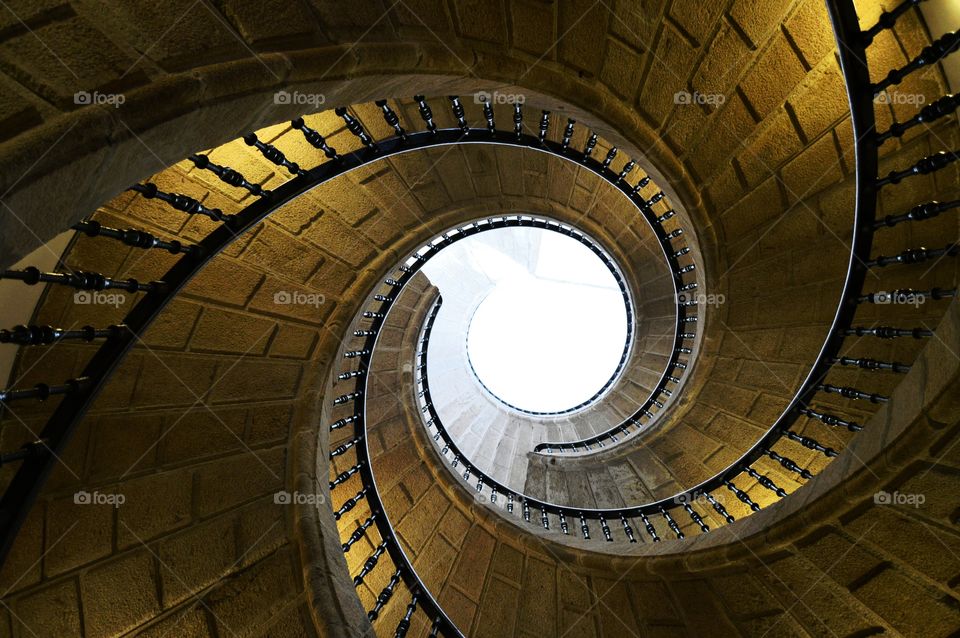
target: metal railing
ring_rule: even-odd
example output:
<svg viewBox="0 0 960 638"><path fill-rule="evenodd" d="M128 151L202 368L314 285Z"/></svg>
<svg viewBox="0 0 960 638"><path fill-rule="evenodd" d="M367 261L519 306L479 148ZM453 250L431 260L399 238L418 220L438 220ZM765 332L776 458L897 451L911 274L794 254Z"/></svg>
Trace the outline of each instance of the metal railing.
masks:
<svg viewBox="0 0 960 638"><path fill-rule="evenodd" d="M33 324L0 331L0 343L42 347L72 339L102 342L79 376L64 382L0 390L0 404L62 397L38 436L20 449L0 454L0 464L20 464L0 501L0 559L4 559L33 503L85 414L132 346L180 290L215 256L250 228L308 190L366 164L398 154L452 144L496 144L538 150L576 163L604 179L627 197L652 227L673 273L677 294L697 286L687 275L696 267L691 262L681 266L683 230L663 227L674 211L654 212L654 206L665 198L662 192L648 199L640 194L651 178L644 176L632 186L627 180L637 165L613 148L602 160L592 157L598 138L593 132L582 150L571 148L575 122L568 119L559 143L547 138L551 113L540 113L538 135L524 132L524 106L516 104L512 130L497 130L491 105L484 104L484 126L470 127L458 97L448 99L457 127L440 129L424 96L415 97L425 130L405 131L387 101L376 103L396 135L375 141L361 122L343 107L335 111L362 147L340 154L300 118L291 123L324 158L310 170L288 160L282 151L250 134L243 139L269 161L289 173L292 179L269 191L227 166L219 166L202 153L189 157L197 169L210 172L229 187L247 191L258 199L236 214L226 214L185 195L160 191L152 182L132 187L141 197L160 200L187 215L204 215L219 224L210 234L194 244L167 241L139 229L112 229L88 220L74 226L81 233L145 250L165 250L180 257L158 281L117 280L95 272L42 272L35 268L3 271L0 278L93 291L120 289L142 296L121 322L103 327L87 326L77 331ZM960 253L955 242L933 249L918 247L890 256L872 256L873 233L904 223L919 222L960 206L960 202L923 202L901 214L875 219L878 191L915 175L932 174L960 158L960 149L942 151L882 177L878 173L878 148L916 126L950 116L960 103L957 96L945 96L882 133L875 130L873 96L955 51L960 39L955 31L937 40L902 68L891 70L882 81L871 83L865 51L878 33L893 28L897 18L918 2L907 0L865 32L860 30L853 4L846 0L828 0L849 98L855 140L857 185L852 247L840 301L828 337L800 389L766 434L727 470L687 491L652 503L617 509L566 508L517 494L480 475L471 464L464 467L480 480L479 490L498 490L511 514L517 505L526 521L538 509L542 526L549 528L552 514L567 533L570 517L580 522L582 536L590 537L588 521L598 521L604 538L612 541L610 521L619 521L627 540L637 541L628 518L639 518L653 541L660 539L648 516L659 515L678 539L684 536L672 513L682 508L701 531L710 531L694 506L702 496L725 522L733 520L712 493L727 489L754 511L761 507L733 482L747 476L781 499L787 492L751 466L765 456L806 481L812 474L772 447L782 441L834 457L838 452L790 428L801 416L854 432L862 426L816 407L818 394L836 394L850 400L886 401L882 394L824 383L827 372L837 366L902 373L910 368L906 363L840 356L843 339L851 333L879 338L925 338L929 332L911 328L859 327L852 324L858 304L882 304L883 294L863 289L866 270L892 264L915 264ZM355 438L338 446L330 454L365 453L364 426L366 370L376 344L377 332L397 292L432 254L455 240L445 234L414 255L385 286L379 302L363 313L370 324L361 349L347 353L356 366L341 373L341 379L355 379L354 415L330 428L354 426ZM397 542L386 516L373 516L367 527L376 523L383 539L375 553L389 552L397 569L368 614L374 621L402 581L412 597L395 635L405 635L418 608L433 622L432 635L461 635L425 589ZM697 316L694 308L678 304L673 363L690 352ZM382 511L371 466L362 458L354 465L365 486L335 513L338 518L364 498ZM676 383L684 367L666 370L642 416L651 420L669 396L668 383ZM957 289L896 290L892 296L925 295L928 300L955 298ZM588 441L598 444L641 425L628 418L628 423ZM466 235L468 225L455 232Z"/></svg>

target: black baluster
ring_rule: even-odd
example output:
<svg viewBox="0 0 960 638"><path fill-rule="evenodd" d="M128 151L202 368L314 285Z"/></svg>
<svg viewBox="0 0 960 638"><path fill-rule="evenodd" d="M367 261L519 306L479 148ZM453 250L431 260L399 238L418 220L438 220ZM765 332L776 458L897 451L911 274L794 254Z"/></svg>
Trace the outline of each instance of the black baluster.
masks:
<svg viewBox="0 0 960 638"><path fill-rule="evenodd" d="M878 34L884 30L892 29L899 17L913 6L917 5L924 0L904 0L892 10L882 12L876 24L868 30L862 32L861 36L864 46L868 46Z"/></svg>
<svg viewBox="0 0 960 638"><path fill-rule="evenodd" d="M563 510L559 510L559 519L561 530L564 535L569 535L569 527L564 514Z"/></svg>
<svg viewBox="0 0 960 638"><path fill-rule="evenodd" d="M888 292L883 291L862 295L857 298L857 303L885 304L894 303L900 303L917 304L927 299L938 300L956 297L957 289L944 289L936 287L928 290L900 289Z"/></svg>
<svg viewBox="0 0 960 638"><path fill-rule="evenodd" d="M498 492L498 490L497 485L493 485L491 489L491 491L490 502L494 504L497 502Z"/></svg>
<svg viewBox="0 0 960 638"><path fill-rule="evenodd" d="M371 622L377 619L385 606L389 601L394 593L394 589L401 579L401 570L397 569L391 577L391 579L378 596L374 608L368 612L368 618Z"/></svg>
<svg viewBox="0 0 960 638"><path fill-rule="evenodd" d="M644 525L646 530L651 537L654 542L658 542L661 540L657 534L656 530L648 518L645 513L641 512L639 514Z"/></svg>
<svg viewBox="0 0 960 638"><path fill-rule="evenodd" d="M843 330L843 334L849 336L874 336L883 339L890 339L900 337L911 337L917 339L926 337L930 337L934 334L931 330L920 328L904 329L885 326L871 327L873 328L859 327L854 327Z"/></svg>
<svg viewBox="0 0 960 638"><path fill-rule="evenodd" d="M623 167L618 175L617 180L619 182L624 181L626 177L629 173L635 166L635 161L629 160Z"/></svg>
<svg viewBox="0 0 960 638"><path fill-rule="evenodd" d="M221 181L231 186L248 190L252 194L259 197L265 197L270 195L270 191L262 188L261 184L256 184L249 181L239 172L229 167L217 165L210 161L208 156L200 154L194 154L188 158L199 170L207 170L214 173Z"/></svg>
<svg viewBox="0 0 960 638"><path fill-rule="evenodd" d="M340 473L334 480L329 483L329 487L331 491L338 486L342 484L359 471L365 462L361 460L356 464L348 469Z"/></svg>
<svg viewBox="0 0 960 638"><path fill-rule="evenodd" d="M659 507L660 512L667 522L667 523L670 528L675 534L677 538L681 540L685 538L684 534L681 531L677 523L664 508L661 506Z"/></svg>
<svg viewBox="0 0 960 638"><path fill-rule="evenodd" d="M602 163L603 168L607 169L613 161L618 153L618 148L614 146L610 150L606 156Z"/></svg>
<svg viewBox="0 0 960 638"><path fill-rule="evenodd" d="M629 540L630 543L637 543L633 530L624 514L622 512L619 514L624 531Z"/></svg>
<svg viewBox="0 0 960 638"><path fill-rule="evenodd" d="M783 434L788 438L799 443L809 449L818 451L829 457L834 457L838 456L838 452L832 448L824 446L814 439L812 438L801 435L793 431L787 431Z"/></svg>
<svg viewBox="0 0 960 638"><path fill-rule="evenodd" d="M290 123L293 128L301 131L306 141L314 147L322 151L328 159L339 160L340 157L336 150L328 145L324 137L320 133L306 125L303 118L297 118Z"/></svg>
<svg viewBox="0 0 960 638"><path fill-rule="evenodd" d="M79 222L72 227L76 230L82 232L90 237L105 237L118 240L129 246L144 249L158 249L165 250L173 254L200 254L201 248L197 245L185 245L177 240L165 241L146 231L129 228L124 230L103 226L100 222L92 220Z"/></svg>
<svg viewBox="0 0 960 638"><path fill-rule="evenodd" d="M550 111L543 110L541 116L539 127L539 139L541 143L545 142L549 124Z"/></svg>
<svg viewBox="0 0 960 638"><path fill-rule="evenodd" d="M960 94L945 96L924 107L913 117L901 123L896 122L885 132L877 135L877 142L881 143L892 137L900 137L909 129L922 123L928 125L934 121L948 115L960 107Z"/></svg>
<svg viewBox="0 0 960 638"><path fill-rule="evenodd" d="M387 541L383 540L375 549L373 553L365 562L360 572L353 580L355 587L359 587L363 583L364 579L376 566L380 558L386 550L387 545Z"/></svg>
<svg viewBox="0 0 960 638"><path fill-rule="evenodd" d="M376 521L376 515L375 513L370 516L360 525L357 528L351 535L345 543L343 543L341 547L344 553L349 552L353 545L366 535L366 531Z"/></svg>
<svg viewBox="0 0 960 638"><path fill-rule="evenodd" d="M423 95L417 95L413 98L418 104L418 109L421 117L427 126L427 130L434 134L437 134L437 127L433 119L432 112Z"/></svg>
<svg viewBox="0 0 960 638"><path fill-rule="evenodd" d="M493 107L488 100L483 100L482 104L483 114L486 121L488 131L492 136L496 131Z"/></svg>
<svg viewBox="0 0 960 638"><path fill-rule="evenodd" d="M724 483L729 490L732 491L739 500L750 507L750 509L756 512L760 510L760 506L751 499L748 494L740 489L730 481L724 481Z"/></svg>
<svg viewBox="0 0 960 638"><path fill-rule="evenodd" d="M418 595L415 591L411 597L411 601L407 606L405 614L398 624L395 634L395 638L404 638L406 635L410 627L412 617L416 610L418 599Z"/></svg>
<svg viewBox="0 0 960 638"><path fill-rule="evenodd" d="M799 413L818 420L833 427L844 427L853 432L861 431L863 427L855 422L845 420L837 416L824 413L820 413L808 408L798 408Z"/></svg>
<svg viewBox="0 0 960 638"><path fill-rule="evenodd" d="M857 400L861 399L870 401L872 403L885 403L890 399L886 396L874 393L867 393L851 387L836 386L829 384L820 384L816 386L816 390L828 393L838 394L848 399Z"/></svg>
<svg viewBox="0 0 960 638"><path fill-rule="evenodd" d="M372 138L366 131L359 119L351 115L345 107L339 107L335 109L335 114L339 116L344 122L349 132L359 139L364 146L372 151L378 151L379 149L377 145Z"/></svg>
<svg viewBox="0 0 960 638"><path fill-rule="evenodd" d="M600 521L602 532L606 541L611 543L613 540L611 531L607 522L603 515L600 515Z"/></svg>
<svg viewBox="0 0 960 638"><path fill-rule="evenodd" d="M397 113L388 105L387 100L376 100L374 104L380 108L386 123L393 128L396 134L403 142L407 142L407 134L401 125Z"/></svg>
<svg viewBox="0 0 960 638"><path fill-rule="evenodd" d="M15 462L22 461L28 458L37 458L45 454L50 450L46 439L35 440L22 445L17 451L0 454L0 466Z"/></svg>
<svg viewBox="0 0 960 638"><path fill-rule="evenodd" d="M944 256L954 257L960 254L960 245L955 243L948 245L941 249L928 249L924 247L908 249L898 255L892 256L878 256L877 258L864 262L869 267L882 267L893 264L914 264L937 258Z"/></svg>
<svg viewBox="0 0 960 638"><path fill-rule="evenodd" d="M597 134L591 133L590 137L589 137L583 152L583 157L581 161L585 163L593 151L597 144L598 138Z"/></svg>
<svg viewBox="0 0 960 638"><path fill-rule="evenodd" d="M660 215L656 218L657 223L662 224L676 215L675 210L671 209ZM690 268L691 270L694 268Z"/></svg>
<svg viewBox="0 0 960 638"><path fill-rule="evenodd" d="M91 342L96 339L109 339L118 337L128 328L123 324L111 325L104 329L97 329L89 325L77 330L67 330L47 325L43 326L35 325L17 325L10 330L0 329L0 343L11 343L21 345L49 345L60 341L76 339Z"/></svg>
<svg viewBox="0 0 960 638"><path fill-rule="evenodd" d="M265 143L258 139L257 135L251 132L243 137L244 142L249 146L256 148L267 160L276 165L284 168L294 176L306 175L306 171L302 170L297 163L289 161L283 152L271 144Z"/></svg>
<svg viewBox="0 0 960 638"><path fill-rule="evenodd" d="M469 128L465 118L465 109L457 96L449 96L448 98L450 101L453 114L463 135L469 135Z"/></svg>
<svg viewBox="0 0 960 638"><path fill-rule="evenodd" d="M639 197L639 191L650 183L651 179L649 176L643 176L632 189L630 194L635 197Z"/></svg>
<svg viewBox="0 0 960 638"><path fill-rule="evenodd" d="M508 500L507 505L507 509L508 513L512 513L514 508L514 495L512 492L508 492L507 496Z"/></svg>
<svg viewBox="0 0 960 638"><path fill-rule="evenodd" d="M718 514L728 523L732 523L736 520L732 515L731 516L720 502L710 493L705 493L704 495Z"/></svg>
<svg viewBox="0 0 960 638"><path fill-rule="evenodd" d="M208 208L195 199L182 194L160 191L156 185L149 182L145 184L136 184L127 189L138 193L146 199L160 199L176 210L192 215L199 214L206 216L215 221L222 222L230 221L235 215L225 214L218 208Z"/></svg>
<svg viewBox="0 0 960 638"><path fill-rule="evenodd" d="M359 414L355 414L350 416L342 418L336 421L329 426L330 431L332 431L343 428L350 423L352 423L359 419Z"/></svg>
<svg viewBox="0 0 960 638"><path fill-rule="evenodd" d="M857 367L868 370L888 370L897 373L905 373L909 371L912 366L896 362L889 362L866 358L839 357L831 359L830 363L834 365L838 364L842 366L851 367Z"/></svg>
<svg viewBox="0 0 960 638"><path fill-rule="evenodd" d="M514 112L513 116L514 128L514 132L517 140L520 140L522 133L522 123L523 121L522 106L519 102L514 104Z"/></svg>
<svg viewBox="0 0 960 638"><path fill-rule="evenodd" d="M26 399L36 399L43 401L52 396L77 393L89 387L91 380L87 377L80 377L68 380L60 385L50 385L43 383L39 383L30 388L18 390L16 389L7 389L0 391L0 403L8 403L12 401Z"/></svg>
<svg viewBox="0 0 960 638"><path fill-rule="evenodd" d="M0 272L0 279L18 280L28 285L35 285L39 283L49 283L72 287L79 290L96 291L111 290L115 289L130 292L156 292L164 290L166 286L165 282L157 281L143 283L133 278L122 280L110 278L96 272L77 270L69 273L43 272L32 265L21 270L8 270Z"/></svg>
<svg viewBox="0 0 960 638"><path fill-rule="evenodd" d="M891 171L887 177L877 179L876 184L878 188L888 184L897 184L905 178L916 175L920 175L929 174L942 169L958 159L960 155L957 151L945 152L947 151L941 151L923 158L910 167L899 171Z"/></svg>
<svg viewBox="0 0 960 638"><path fill-rule="evenodd" d="M540 504L541 516L541 523L544 529L549 531L549 520L547 512L544 505Z"/></svg>
<svg viewBox="0 0 960 638"><path fill-rule="evenodd" d="M960 31L946 33L923 49L920 54L903 67L891 70L883 80L873 85L873 90L875 94L893 85L899 84L906 76L920 68L934 64L954 52L960 44Z"/></svg>
<svg viewBox="0 0 960 638"><path fill-rule="evenodd" d="M888 215L881 220L876 221L873 225L875 229L894 226L905 221L922 221L934 218L943 212L955 208L960 207L960 199L943 203L933 201L918 205L914 207L906 213L899 215Z"/></svg>
<svg viewBox="0 0 960 638"><path fill-rule="evenodd" d="M330 453L330 458L332 459L345 453L351 448L363 440L362 435L343 443L336 448Z"/></svg>
<svg viewBox="0 0 960 638"><path fill-rule="evenodd" d="M358 493L346 501L344 503L341 508L334 512L335 520L339 521L341 517L353 509L365 496L369 488L364 486Z"/></svg>
<svg viewBox="0 0 960 638"><path fill-rule="evenodd" d="M333 405L338 406L355 400L363 396L363 391L361 390L346 394L336 397L333 401Z"/></svg>
<svg viewBox="0 0 960 638"><path fill-rule="evenodd" d="M529 505L525 496L522 500L522 513L524 521L528 523L530 522L530 510Z"/></svg>
<svg viewBox="0 0 960 638"><path fill-rule="evenodd" d="M778 497L782 498L787 495L786 491L775 484L769 477L760 474L749 465L746 469L747 474L757 480L759 484L770 491L774 492Z"/></svg>
<svg viewBox="0 0 960 638"><path fill-rule="evenodd" d="M584 540L589 540L590 538L589 529L584 513L580 511L579 518L581 526L581 532Z"/></svg>
<svg viewBox="0 0 960 638"><path fill-rule="evenodd" d="M363 350L348 351L344 352L343 357L349 359L362 357L370 354L372 352L368 349L361 349Z"/></svg>
<svg viewBox="0 0 960 638"><path fill-rule="evenodd" d="M800 475L803 478L809 480L814 476L806 469L801 467L791 459L783 456L769 449L763 449L762 451L786 469Z"/></svg>
<svg viewBox="0 0 960 638"><path fill-rule="evenodd" d="M706 525L699 513L694 510L690 504L685 502L683 506L685 510L693 521L694 523L698 525L702 532L709 532L710 530L709 526Z"/></svg>
<svg viewBox="0 0 960 638"><path fill-rule="evenodd" d="M561 148L564 153L568 150L571 139L574 132L575 120L571 118L568 118L566 126L563 135L561 144Z"/></svg>

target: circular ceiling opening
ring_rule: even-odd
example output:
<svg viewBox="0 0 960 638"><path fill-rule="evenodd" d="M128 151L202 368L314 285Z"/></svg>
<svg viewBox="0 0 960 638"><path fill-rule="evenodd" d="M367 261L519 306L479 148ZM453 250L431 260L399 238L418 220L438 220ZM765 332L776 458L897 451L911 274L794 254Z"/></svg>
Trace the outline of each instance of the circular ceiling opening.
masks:
<svg viewBox="0 0 960 638"><path fill-rule="evenodd" d="M467 357L478 380L494 397L516 409L537 413L561 413L586 406L612 384L621 369L629 347L628 297L621 285L623 281L609 257L579 240L554 231L535 228L500 228L461 241L446 267L458 263L463 270L482 274L489 282L470 322L466 337Z"/></svg>

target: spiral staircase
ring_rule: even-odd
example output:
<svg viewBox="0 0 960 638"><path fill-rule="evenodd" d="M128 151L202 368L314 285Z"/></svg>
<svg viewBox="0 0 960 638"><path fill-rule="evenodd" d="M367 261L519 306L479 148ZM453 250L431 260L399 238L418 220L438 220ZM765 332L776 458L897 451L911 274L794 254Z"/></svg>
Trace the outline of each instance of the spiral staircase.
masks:
<svg viewBox="0 0 960 638"><path fill-rule="evenodd" d="M197 3L181 7L125 4L10 7L0 59L12 95L1 148L3 352L11 381L0 393L0 636L914 636L953 636L960 632L960 425L960 310L957 305L960 162L957 14L948 0L598 3L363 3L349 7L321 2ZM481 271L449 256L469 242L487 242L524 261L534 245L522 233L559 234L587 248L615 280L627 319L627 341L613 375L589 398L562 410L529 410L496 396L473 367L466 346L471 321L492 285ZM98 90L65 103L63 69Z"/></svg>

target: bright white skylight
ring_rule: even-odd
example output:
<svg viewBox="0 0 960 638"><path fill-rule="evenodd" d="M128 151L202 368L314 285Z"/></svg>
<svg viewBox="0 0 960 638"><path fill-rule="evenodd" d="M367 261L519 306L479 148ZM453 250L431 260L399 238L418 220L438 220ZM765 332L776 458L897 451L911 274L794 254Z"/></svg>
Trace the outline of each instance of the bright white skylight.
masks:
<svg viewBox="0 0 960 638"><path fill-rule="evenodd" d="M552 231L526 228L510 228L488 231L462 241L447 250L458 253L434 265L447 270L442 279L450 280L452 267L482 273L493 285L474 313L466 340L470 360L479 379L497 397L518 408L542 413L569 410L594 396L615 373L625 346L627 321L623 297L609 269L591 250L578 241Z"/></svg>

